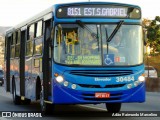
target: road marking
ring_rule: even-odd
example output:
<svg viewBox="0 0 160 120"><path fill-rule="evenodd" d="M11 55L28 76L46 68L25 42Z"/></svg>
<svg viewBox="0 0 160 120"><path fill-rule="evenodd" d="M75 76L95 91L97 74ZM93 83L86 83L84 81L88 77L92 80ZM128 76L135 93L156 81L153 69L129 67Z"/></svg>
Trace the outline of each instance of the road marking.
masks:
<svg viewBox="0 0 160 120"><path fill-rule="evenodd" d="M12 94L10 92L6 92L4 87L0 87L0 96L7 97L8 98L12 98Z"/></svg>
<svg viewBox="0 0 160 120"><path fill-rule="evenodd" d="M78 105L80 106L89 108L98 109L103 111L107 111L107 110L102 108L89 106L83 105Z"/></svg>
<svg viewBox="0 0 160 120"><path fill-rule="evenodd" d="M0 117L0 120L10 120L12 119L3 118L5 117Z"/></svg>

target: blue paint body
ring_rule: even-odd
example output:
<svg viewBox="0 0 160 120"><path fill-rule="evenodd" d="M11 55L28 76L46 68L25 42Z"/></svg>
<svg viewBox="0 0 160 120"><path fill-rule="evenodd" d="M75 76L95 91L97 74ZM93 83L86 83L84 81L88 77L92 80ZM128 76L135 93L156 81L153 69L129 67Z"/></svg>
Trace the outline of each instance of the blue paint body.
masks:
<svg viewBox="0 0 160 120"><path fill-rule="evenodd" d="M51 101L56 104L76 104L97 103L113 103L118 102L122 103L133 102L144 102L145 100L145 82L139 83L139 85L130 89L127 88L127 84L132 84L132 86L134 86L134 82L138 80L138 77L144 73L144 64L132 66L124 67L104 67L106 66L100 67L78 67L64 66L54 63L53 67L51 68L54 70L52 75L53 79L52 80L53 85L52 92L52 96L49 97L50 101ZM122 19L92 18L93 19L85 18L78 18L79 21L80 20L85 23L116 23L120 21L120 20L124 20L125 25L126 24L141 24L141 19ZM59 19L55 17L54 19L54 23L55 25L59 23L74 23L76 22L77 18L72 18L66 19L68 18ZM57 83L54 77L54 73L58 73L58 74L63 76L65 81L69 81L69 85L66 87L62 84ZM95 93L97 92L109 92L110 94L110 98L106 99L96 99L95 97ZM116 82L117 77L134 77L135 80L131 82ZM103 74L101 73L105 71L116 72L119 74L116 76L108 77L104 77L105 73ZM130 74L121 76L122 71L130 71ZM109 81L96 81L96 79L102 79L100 78L109 79ZM74 91L71 87L72 84L76 84L77 87ZM60 6L58 5L55 6L55 11ZM88 76L89 72L90 72L94 75L92 76ZM75 72L76 72L82 75L76 75ZM89 4L100 4L98 3L92 3L92 2ZM109 4L114 4L112 3L108 3ZM102 4L106 4L106 3L102 3ZM125 3L124 6L126 5Z"/></svg>
<svg viewBox="0 0 160 120"><path fill-rule="evenodd" d="M134 86L135 81L138 81L138 77L144 73L144 65L143 63L133 66L126 66L128 67L122 66L123 67L117 66L91 66L93 67L85 66L66 66L59 64L52 60L52 64L51 68L52 74L51 76L52 80L51 82L52 86L51 96L48 96L48 100L56 104L73 104L106 103L114 103L141 102L145 102L145 82L141 82L136 86ZM36 82L38 76L42 80L41 75L42 71L38 68L34 67L34 58L40 59L38 58L43 58L43 53L42 55L26 58L25 59L25 64L28 68L25 72L25 97L32 100L36 100ZM141 19L133 19L125 18L127 19L97 18L71 18L67 19L67 18L60 19L56 18L56 13L57 9L61 4L53 6L53 17L54 19L53 26L54 29L57 24L66 23L75 23L77 19L85 23L97 24L100 23L100 24L105 23L103 24L109 23L107 24L117 23L121 20L123 20L125 24L136 24L141 25ZM55 72L64 77L64 81L68 81L68 87L64 86L64 83L58 83L55 79ZM100 92L104 93L105 92L110 93L110 98L99 99L95 98L95 92ZM16 84L16 92L19 97L20 95L20 85L18 76L15 80ZM134 78L134 81L125 81L117 82L118 77L129 78ZM11 84L12 82L12 78L15 74L16 71L18 75L20 71L12 70L10 71L11 75ZM96 2L92 3L86 3L89 4L114 4L110 3L103 2L99 3ZM72 89L71 85L77 84L76 89ZM128 89L127 86L129 84L133 85L131 89ZM114 56L110 55L109 57L113 60ZM11 65L18 65L11 61ZM104 64L109 64L107 60ZM127 4L122 4L123 6L127 6ZM44 47L42 52L45 52ZM85 2L80 4L86 4ZM39 39L44 39L43 37ZM123 74L126 73L126 75ZM115 64L110 64L113 65Z"/></svg>
<svg viewBox="0 0 160 120"><path fill-rule="evenodd" d="M126 85L134 82L125 82L117 83L116 81L116 77L107 77L111 80L109 81L96 81L95 78L101 78L100 76L98 77L91 77L73 75L71 71L96 71L97 74L106 70L106 71L117 70L115 71L127 70L125 71L131 70L132 74L126 76L134 76L135 80L138 80L138 76L140 76L143 72L144 66L142 65L136 67L132 67L108 68L95 68L75 67L67 67L58 65L54 65L53 70L54 68L55 72L61 74L64 78L65 80L69 82L69 83L68 87L66 87L62 84L57 83L53 77L53 97L50 97L50 100L54 102L56 104L71 104L100 103L105 103L118 102L122 103L133 102L144 102L145 100L145 82L140 83L139 85L130 89L127 88ZM109 99L99 99L95 98L95 93L97 92L108 92L111 94ZM74 91L71 87L71 84L77 84L77 87ZM122 86L117 87L120 83ZM113 85L118 85L116 86L111 86ZM106 87L104 86L108 86L108 88Z"/></svg>

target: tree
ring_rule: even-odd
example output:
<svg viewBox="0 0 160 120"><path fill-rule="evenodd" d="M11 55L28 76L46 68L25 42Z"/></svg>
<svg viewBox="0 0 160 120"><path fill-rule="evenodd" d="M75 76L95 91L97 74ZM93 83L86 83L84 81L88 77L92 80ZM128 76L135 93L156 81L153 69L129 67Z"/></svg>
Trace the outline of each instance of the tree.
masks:
<svg viewBox="0 0 160 120"><path fill-rule="evenodd" d="M148 18L143 18L142 24L143 26L143 28L147 28L150 24L152 20L146 19Z"/></svg>
<svg viewBox="0 0 160 120"><path fill-rule="evenodd" d="M156 16L154 20L152 20L150 24L147 26L144 27L147 29L147 37L148 39L147 44L151 47L153 48L153 52L158 51L160 51L160 26L159 21L160 23L160 17L158 16Z"/></svg>

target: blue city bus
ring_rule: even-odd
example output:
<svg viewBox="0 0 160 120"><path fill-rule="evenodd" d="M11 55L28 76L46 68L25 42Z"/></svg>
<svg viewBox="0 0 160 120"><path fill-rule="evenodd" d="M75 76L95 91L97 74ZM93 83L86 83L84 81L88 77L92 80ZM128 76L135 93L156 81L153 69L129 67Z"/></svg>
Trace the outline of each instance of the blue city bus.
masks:
<svg viewBox="0 0 160 120"><path fill-rule="evenodd" d="M139 6L127 4L107 2L84 2L80 3L76 3L56 4L35 16L6 31L5 48L6 46L5 55L5 83L6 91L13 94L13 102L16 104L30 104L31 101L40 101L41 109L44 113L53 110L54 106L58 104L94 104L105 103L108 112L119 112L121 108L121 103L138 102L145 102L145 79L144 74L143 51L144 44L141 14L141 9Z"/></svg>

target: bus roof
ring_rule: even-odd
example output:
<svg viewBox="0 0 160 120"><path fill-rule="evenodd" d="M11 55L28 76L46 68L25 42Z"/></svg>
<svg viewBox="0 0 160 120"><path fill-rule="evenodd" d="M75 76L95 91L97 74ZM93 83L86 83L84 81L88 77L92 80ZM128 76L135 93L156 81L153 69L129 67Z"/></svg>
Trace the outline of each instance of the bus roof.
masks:
<svg viewBox="0 0 160 120"><path fill-rule="evenodd" d="M93 4L112 4L116 5L129 6L140 7L137 5L124 3L112 2L74 2L72 3L65 3L55 4L56 6L59 5L73 5L76 4L74 5L82 4L80 5L86 4L90 4L88 5Z"/></svg>
<svg viewBox="0 0 160 120"><path fill-rule="evenodd" d="M45 10L30 18L26 20L21 23L16 25L17 26L12 27L6 31L6 35L7 34L19 28L21 28L34 22L43 18L44 18L44 16L48 14L53 12L53 6L49 7L49 8Z"/></svg>
<svg viewBox="0 0 160 120"><path fill-rule="evenodd" d="M50 13L53 13L54 11L54 7L62 6L65 5L63 6L70 5L79 5L79 4L83 5L88 4L88 5L95 4L109 4L114 5L112 4L117 5L128 6L132 6L140 8L140 7L136 5L123 3L109 2L75 2L73 3L65 3L57 4L53 5L47 9L34 16L33 16L30 18L17 25L13 27L12 27L6 31L6 34L10 33L15 30L21 28L34 22L43 18L44 18L44 16Z"/></svg>

